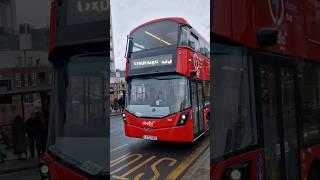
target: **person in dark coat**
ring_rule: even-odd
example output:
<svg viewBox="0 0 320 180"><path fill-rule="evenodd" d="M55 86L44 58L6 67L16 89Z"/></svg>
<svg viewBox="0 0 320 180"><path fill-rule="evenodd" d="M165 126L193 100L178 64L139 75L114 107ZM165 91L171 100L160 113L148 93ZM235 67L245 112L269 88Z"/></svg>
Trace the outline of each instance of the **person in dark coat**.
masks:
<svg viewBox="0 0 320 180"><path fill-rule="evenodd" d="M26 157L27 155L27 144L26 135L25 137L26 132L25 123L21 117L22 116L16 116L13 124L12 131L13 140L14 154L16 154L20 160L21 158L22 160L22 156L24 153Z"/></svg>
<svg viewBox="0 0 320 180"><path fill-rule="evenodd" d="M124 99L122 96L119 100L120 111L123 112L125 103L124 100Z"/></svg>
<svg viewBox="0 0 320 180"><path fill-rule="evenodd" d="M114 108L115 112L118 112L118 99L116 97L114 100Z"/></svg>
<svg viewBox="0 0 320 180"><path fill-rule="evenodd" d="M36 146L37 152L38 157L40 157L41 149L41 135L42 129L41 114L32 112L31 115L31 116L27 121L26 125L27 133L29 140L29 146L31 154L31 158L34 158L35 156L35 151L34 147Z"/></svg>

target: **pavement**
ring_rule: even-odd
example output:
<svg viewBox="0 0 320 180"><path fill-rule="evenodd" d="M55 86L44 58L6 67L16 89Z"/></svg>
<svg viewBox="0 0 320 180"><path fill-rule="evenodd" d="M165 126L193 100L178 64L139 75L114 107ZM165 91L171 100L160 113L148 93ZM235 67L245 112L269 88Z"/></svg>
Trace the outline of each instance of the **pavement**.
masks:
<svg viewBox="0 0 320 180"><path fill-rule="evenodd" d="M181 178L181 179L186 180L201 180L210 179L210 148L207 148L203 153L195 162L187 171Z"/></svg>
<svg viewBox="0 0 320 180"><path fill-rule="evenodd" d="M15 172L3 174L0 174L0 179L3 180L41 180L41 177L39 175L39 169L30 169L32 170L27 170Z"/></svg>
<svg viewBox="0 0 320 180"><path fill-rule="evenodd" d="M21 171L34 169L39 167L39 160L38 158L22 160L18 160L16 156L14 155L13 150L14 149L9 149L7 152L7 158L6 158L4 163L0 163L0 175Z"/></svg>
<svg viewBox="0 0 320 180"><path fill-rule="evenodd" d="M187 179L185 180L209 179L210 160L209 143L208 137L200 138L195 144L167 143L151 141L125 137L123 130L123 120L122 120L121 112L112 115L110 119L111 119L110 155L111 176L112 179L123 179L123 177L130 179L148 179L152 178L167 179ZM19 174L26 174L27 176L34 177L38 176L39 159L17 160L17 157L13 154L12 149L9 149L7 153L7 158L5 163L0 163L0 179L5 179L2 177L18 177Z"/></svg>

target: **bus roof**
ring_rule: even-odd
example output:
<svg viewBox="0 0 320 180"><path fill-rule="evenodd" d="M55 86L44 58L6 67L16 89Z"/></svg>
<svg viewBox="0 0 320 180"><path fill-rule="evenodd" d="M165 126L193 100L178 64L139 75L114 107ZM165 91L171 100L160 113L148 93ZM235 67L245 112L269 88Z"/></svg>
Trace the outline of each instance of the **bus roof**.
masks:
<svg viewBox="0 0 320 180"><path fill-rule="evenodd" d="M131 32L130 30L130 35L136 31L140 28L147 25L163 21L174 21L178 23L185 24L189 24L185 19L178 17L170 17L166 18L161 18L152 20L140 25L132 30Z"/></svg>
<svg viewBox="0 0 320 180"><path fill-rule="evenodd" d="M192 28L192 32L205 41L206 44L209 44L209 42L196 30L188 23L188 21L183 18L179 17L168 17L166 18L161 18L152 20L138 26L132 30L130 31L129 36L140 28L144 26L159 22L164 21L174 21L178 23L188 25Z"/></svg>

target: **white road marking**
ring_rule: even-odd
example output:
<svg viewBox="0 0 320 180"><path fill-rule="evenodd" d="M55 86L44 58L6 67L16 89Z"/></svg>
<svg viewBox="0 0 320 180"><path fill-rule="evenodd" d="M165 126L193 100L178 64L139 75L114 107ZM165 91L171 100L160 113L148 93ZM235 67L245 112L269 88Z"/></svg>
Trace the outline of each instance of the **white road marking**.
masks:
<svg viewBox="0 0 320 180"><path fill-rule="evenodd" d="M116 150L120 149L126 146L128 146L128 144L124 144L122 145L117 147L111 150L110 152L112 152Z"/></svg>

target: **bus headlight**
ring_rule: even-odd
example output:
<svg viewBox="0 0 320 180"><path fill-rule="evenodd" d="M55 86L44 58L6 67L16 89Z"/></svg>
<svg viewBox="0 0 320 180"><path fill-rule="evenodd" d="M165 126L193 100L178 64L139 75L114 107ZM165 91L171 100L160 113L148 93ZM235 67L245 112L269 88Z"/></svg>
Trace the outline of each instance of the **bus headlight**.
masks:
<svg viewBox="0 0 320 180"><path fill-rule="evenodd" d="M49 170L47 162L48 161L44 158L45 159L41 159L39 163L39 167L40 175L42 179L49 179Z"/></svg>
<svg viewBox="0 0 320 180"><path fill-rule="evenodd" d="M123 118L123 121L126 121L126 117L125 113L122 114Z"/></svg>
<svg viewBox="0 0 320 180"><path fill-rule="evenodd" d="M239 164L233 165L232 166L227 168L225 171L222 179L225 180L239 180L250 179L250 170L251 166L250 165L250 161L247 161Z"/></svg>
<svg viewBox="0 0 320 180"><path fill-rule="evenodd" d="M230 174L231 179L234 180L240 180L242 175L240 171L237 169L233 169Z"/></svg>
<svg viewBox="0 0 320 180"><path fill-rule="evenodd" d="M181 114L178 121L177 126L181 126L186 124L186 122L188 119L188 113L184 113L182 114Z"/></svg>
<svg viewBox="0 0 320 180"><path fill-rule="evenodd" d="M48 174L48 172L49 170L47 165L43 164L42 166L41 164L40 171L42 174Z"/></svg>

